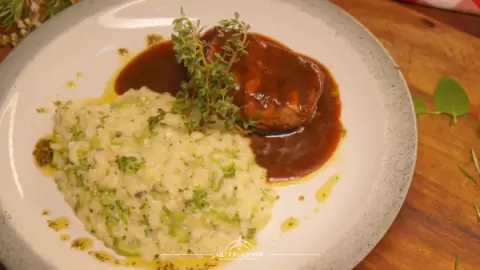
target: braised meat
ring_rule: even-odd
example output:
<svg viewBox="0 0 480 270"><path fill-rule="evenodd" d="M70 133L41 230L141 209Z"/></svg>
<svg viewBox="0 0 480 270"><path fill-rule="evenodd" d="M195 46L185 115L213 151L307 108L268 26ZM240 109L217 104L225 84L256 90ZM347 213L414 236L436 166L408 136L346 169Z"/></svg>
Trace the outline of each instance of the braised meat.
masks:
<svg viewBox="0 0 480 270"><path fill-rule="evenodd" d="M240 88L233 90L234 103L241 108L241 112L243 116L256 121L257 129L273 133L294 130L308 122L314 114L317 103L322 93L325 76L320 67L308 58L295 52L273 40L259 34L249 33L247 39L247 54L241 57L232 67L231 72L235 75L235 79ZM214 53L220 51L230 34L217 27L206 32L203 37L207 42L207 58L213 57Z"/></svg>

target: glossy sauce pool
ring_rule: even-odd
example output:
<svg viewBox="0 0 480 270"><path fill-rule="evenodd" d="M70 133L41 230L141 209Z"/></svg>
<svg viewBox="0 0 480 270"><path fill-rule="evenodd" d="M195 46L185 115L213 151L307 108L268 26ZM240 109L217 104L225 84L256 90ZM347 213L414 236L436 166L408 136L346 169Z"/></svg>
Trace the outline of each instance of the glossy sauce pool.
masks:
<svg viewBox="0 0 480 270"><path fill-rule="evenodd" d="M274 137L268 137L260 135L251 135L251 147L256 156L256 160L259 165L267 169L268 182L276 182L296 179L307 175L318 169L327 162L334 153L344 132L340 119L341 105L337 85L330 73L324 66L309 57L302 56L306 59L317 64L325 74L325 83L323 93L319 99L314 117L309 124L292 134ZM115 91L120 95L130 89L138 89L145 86L156 92L163 93L168 92L175 96L180 87L180 83L187 79L187 73L183 66L177 63L173 49L172 41L166 41L154 45L138 55L121 70L114 84ZM285 46L277 42L275 46Z"/></svg>

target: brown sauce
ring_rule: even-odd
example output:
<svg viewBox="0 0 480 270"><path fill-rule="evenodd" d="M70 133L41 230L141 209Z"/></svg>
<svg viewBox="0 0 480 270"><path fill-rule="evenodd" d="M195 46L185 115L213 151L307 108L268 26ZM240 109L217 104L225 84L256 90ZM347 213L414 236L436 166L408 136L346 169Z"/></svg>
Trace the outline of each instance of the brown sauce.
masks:
<svg viewBox="0 0 480 270"><path fill-rule="evenodd" d="M153 45L147 50L137 56L121 70L115 82L115 91L120 95L131 89L139 89L144 86L154 91L161 93L169 92L174 95L180 88L181 82L187 79L187 72L184 67L177 62L173 49L173 43L168 41Z"/></svg>
<svg viewBox="0 0 480 270"><path fill-rule="evenodd" d="M318 169L328 161L335 151L343 134L343 127L340 120L341 105L337 90L337 85L327 69L322 66L327 75L325 81L324 91L318 102L317 108L314 116L310 123L298 132L292 134L287 136L277 137L266 137L259 135L253 135L251 147L255 154L257 163L261 166L267 169L268 180L273 182L292 179L305 176L313 172Z"/></svg>
<svg viewBox="0 0 480 270"><path fill-rule="evenodd" d="M267 169L268 181L273 182L292 179L305 176L315 171L325 164L334 153L343 133L343 129L340 119L341 106L338 94L338 86L328 70L316 60L303 56L320 68L325 75L323 92L318 101L316 111L311 122L300 130L291 134L276 137L257 135L251 135L252 142L251 147L256 156L257 163ZM120 95L130 89L138 89L145 86L156 92L163 93L168 92L174 95L180 88L181 82L187 79L187 73L184 67L178 63L175 57L171 40L154 45L137 56L120 71L115 83L115 91ZM286 46L276 42L277 46Z"/></svg>

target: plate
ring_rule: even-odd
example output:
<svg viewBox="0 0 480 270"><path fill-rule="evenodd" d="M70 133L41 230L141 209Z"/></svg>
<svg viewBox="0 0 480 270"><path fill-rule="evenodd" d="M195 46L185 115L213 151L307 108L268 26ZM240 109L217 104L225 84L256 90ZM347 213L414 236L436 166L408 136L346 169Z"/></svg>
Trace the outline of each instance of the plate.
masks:
<svg viewBox="0 0 480 270"><path fill-rule="evenodd" d="M321 62L329 69L338 84L342 106L341 121L348 132L330 161L306 181L283 187L277 187L281 199L275 204L272 220L258 235L256 251L258 255L252 260L235 260L225 265L224 269L350 269L360 262L375 246L393 222L404 200L411 182L417 151L416 122L408 88L399 70L387 52L369 32L345 12L326 1L304 0L205 0L201 1L187 0L109 0L95 1L85 0L45 23L18 46L0 66L1 111L0 126L0 170L3 176L0 180L0 227L0 257L9 269L122 269L96 260L84 252L71 249L68 242L60 240L59 234L48 227L42 211L47 209L55 216L68 216L72 223L67 232L73 236L88 236L50 178L44 176L35 166L32 159L32 149L37 139L48 133L52 125L51 114L37 114L36 108L50 106L53 100L99 96L112 75L124 62L118 55L118 48L127 48L130 53L140 52L145 46L145 37L152 33L169 35L173 18L178 18L181 6L191 18L198 18L206 25L211 25L238 12L243 20L249 23L254 31L268 35L292 48ZM341 177L326 201L318 206L314 194L316 189L327 181L330 176L337 173ZM290 216L299 217L300 223L296 229L286 232L280 231L280 224ZM71 80L76 80L75 87L66 87ZM305 196L305 201L299 201L297 196Z"/></svg>

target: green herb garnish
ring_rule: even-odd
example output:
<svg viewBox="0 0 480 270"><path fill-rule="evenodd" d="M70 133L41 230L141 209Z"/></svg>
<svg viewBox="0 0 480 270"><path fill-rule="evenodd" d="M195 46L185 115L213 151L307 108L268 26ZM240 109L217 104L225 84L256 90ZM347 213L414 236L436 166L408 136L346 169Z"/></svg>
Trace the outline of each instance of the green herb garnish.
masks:
<svg viewBox="0 0 480 270"><path fill-rule="evenodd" d="M475 202L473 202L474 207L476 212L477 220L478 221L480 222L480 210L478 206L477 206Z"/></svg>
<svg viewBox="0 0 480 270"><path fill-rule="evenodd" d="M171 37L178 62L183 63L190 76L189 81L183 82L174 105L174 111L181 113L185 120L185 125L190 132L200 129L206 124L214 120L214 115L224 119L226 128L236 127L242 131L250 131L255 123L239 117L239 107L233 104L233 99L228 92L239 87L235 82L235 77L230 71L231 67L238 61L241 56L247 54L245 48L247 41L247 32L250 27L238 18L240 14L236 13L233 19L219 21L219 23L223 30L232 34L226 41L221 50L210 55L205 54L207 43L200 38L205 27L200 27L200 21L195 24L186 17L182 9L180 18L175 19L173 23L174 28ZM199 115L193 115L191 110L195 107L199 109Z"/></svg>
<svg viewBox="0 0 480 270"><path fill-rule="evenodd" d="M451 116L452 124L456 124L458 117L462 116L468 112L469 102L468 96L462 86L456 81L450 77L444 76L437 83L434 93L433 100L436 111L432 112L427 111L425 103L423 99L417 96L413 95L412 96L413 103L416 115L427 114L447 114Z"/></svg>
<svg viewBox="0 0 480 270"><path fill-rule="evenodd" d="M255 236L256 232L256 228L249 228L248 230L247 228L247 232L245 236L246 239L253 239Z"/></svg>
<svg viewBox="0 0 480 270"><path fill-rule="evenodd" d="M223 176L226 178L231 178L235 176L236 172L236 168L235 163L230 163L229 165L223 166L221 168L223 172Z"/></svg>
<svg viewBox="0 0 480 270"><path fill-rule="evenodd" d="M459 169L462 173L474 183L477 185L478 185L478 183L476 179L462 167L460 165Z"/></svg>
<svg viewBox="0 0 480 270"><path fill-rule="evenodd" d="M417 96L413 95L412 94L412 98L416 115L426 114L426 108L425 103L423 99Z"/></svg>
<svg viewBox="0 0 480 270"><path fill-rule="evenodd" d="M115 160L115 162L118 166L119 170L125 173L135 173L143 166L144 162L133 156L117 156Z"/></svg>
<svg viewBox="0 0 480 270"><path fill-rule="evenodd" d="M209 204L206 199L207 195L207 192L203 189L198 188L200 189L195 189L193 192L193 197L185 203L187 207L197 209L195 210L200 210L208 206L209 206Z"/></svg>
<svg viewBox="0 0 480 270"><path fill-rule="evenodd" d="M148 126L149 130L151 133L155 133L155 128L160 125L162 125L161 121L165 118L166 112L163 110L159 108L157 111L157 115L149 117L147 121L148 121Z"/></svg>
<svg viewBox="0 0 480 270"><path fill-rule="evenodd" d="M459 268L459 262L458 255L456 255L455 260L454 266L454 270L458 270Z"/></svg>
<svg viewBox="0 0 480 270"><path fill-rule="evenodd" d="M473 148L471 150L471 154L472 160L474 164L477 175L480 176L480 170L477 157L475 152Z"/></svg>
<svg viewBox="0 0 480 270"><path fill-rule="evenodd" d="M444 76L439 81L436 86L433 98L433 101L437 112L447 114L452 117L452 124L456 124L457 120L457 117L462 116L468 112L469 104L469 100L467 95L465 91L461 85L456 81L450 77Z"/></svg>

